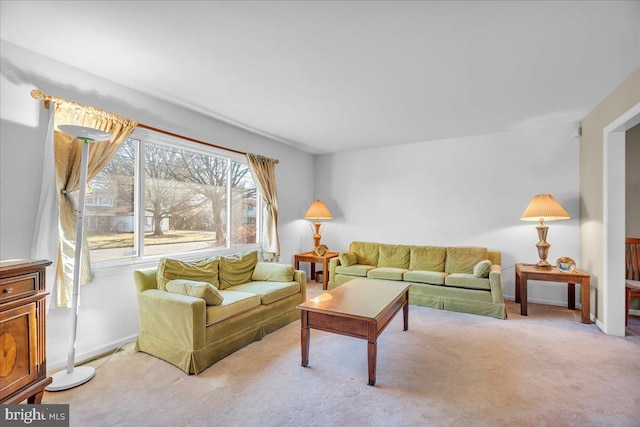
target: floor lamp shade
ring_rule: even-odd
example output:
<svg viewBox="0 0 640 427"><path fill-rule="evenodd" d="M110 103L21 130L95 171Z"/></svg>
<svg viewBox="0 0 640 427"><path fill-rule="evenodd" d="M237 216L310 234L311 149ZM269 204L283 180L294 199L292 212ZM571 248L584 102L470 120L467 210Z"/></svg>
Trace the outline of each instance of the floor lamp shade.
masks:
<svg viewBox="0 0 640 427"><path fill-rule="evenodd" d="M71 325L69 339L67 362L67 369L54 374L52 383L44 389L48 391L60 391L69 389L85 383L95 376L94 368L85 366L74 368L78 312L79 287L81 262L83 227L87 178L88 154L88 144L95 142L107 141L112 138L112 134L96 129L82 126L68 125L59 125L58 130L75 138L82 144L81 153L80 178L79 194L77 208L75 251L72 302L72 310L70 314L70 321Z"/></svg>
<svg viewBox="0 0 640 427"><path fill-rule="evenodd" d="M521 220L530 221L539 221L540 224L536 227L538 233L539 241L536 245L538 250L539 260L536 266L541 267L552 267L547 261L548 251L551 245L546 242L548 228L543 221L549 221L570 219L570 215L551 194L540 194L535 195L521 216Z"/></svg>

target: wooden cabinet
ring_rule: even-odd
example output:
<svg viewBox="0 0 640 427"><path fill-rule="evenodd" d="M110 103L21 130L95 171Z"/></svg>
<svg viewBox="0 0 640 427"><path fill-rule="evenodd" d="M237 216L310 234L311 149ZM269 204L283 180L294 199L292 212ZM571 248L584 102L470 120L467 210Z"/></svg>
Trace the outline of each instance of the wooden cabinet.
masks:
<svg viewBox="0 0 640 427"><path fill-rule="evenodd" d="M0 260L0 403L20 403L26 399L29 403L40 403L46 386L53 380L46 376L46 315L45 298L47 294L45 286L45 270L52 262L44 260Z"/></svg>

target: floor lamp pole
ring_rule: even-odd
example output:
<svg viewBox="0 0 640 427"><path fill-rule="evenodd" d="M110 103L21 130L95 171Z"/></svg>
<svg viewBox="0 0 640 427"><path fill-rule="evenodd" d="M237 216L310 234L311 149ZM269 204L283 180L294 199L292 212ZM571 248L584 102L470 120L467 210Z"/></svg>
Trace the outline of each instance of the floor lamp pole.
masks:
<svg viewBox="0 0 640 427"><path fill-rule="evenodd" d="M95 368L87 366L74 367L75 361L75 354L79 308L79 297L83 240L85 199L87 178L89 143L98 140L81 135L87 134L87 128L72 126L59 126L60 130L75 137L81 145L81 156L79 190L78 204L77 205L75 251L72 299L72 310L70 314L71 331L69 337L66 371L60 371L52 376L53 382L44 389L50 391L63 391L84 384L93 378L95 374ZM103 138L112 136L110 134L91 129L92 132L100 132ZM79 131L80 135L76 135Z"/></svg>
<svg viewBox="0 0 640 427"><path fill-rule="evenodd" d="M76 247L74 265L73 290L72 297L72 330L70 335L68 351L67 372L70 374L74 372L75 349L76 344L77 328L79 309L79 293L81 266L81 259L83 243L84 215L85 202L88 155L88 143L83 140L81 155L81 168L79 196L78 205L76 227Z"/></svg>

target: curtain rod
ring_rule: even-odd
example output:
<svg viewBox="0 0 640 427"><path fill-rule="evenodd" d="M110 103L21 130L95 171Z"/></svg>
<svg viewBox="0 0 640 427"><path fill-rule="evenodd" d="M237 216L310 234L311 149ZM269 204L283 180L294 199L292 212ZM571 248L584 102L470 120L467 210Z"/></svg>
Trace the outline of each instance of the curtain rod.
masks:
<svg viewBox="0 0 640 427"><path fill-rule="evenodd" d="M245 156L246 152L241 151L225 147L210 143L167 131L147 125L138 122L139 127L171 136L191 141L200 144L236 153ZM55 102L58 100L69 102L71 102L64 99L49 95L39 90L31 90L31 96L35 99L44 101L44 107L48 110L51 101ZM271 159L278 165L279 160L275 159Z"/></svg>
<svg viewBox="0 0 640 427"><path fill-rule="evenodd" d="M161 133L171 136L191 141L200 144L232 152L243 155L246 155L246 153L241 151L221 146L192 138L182 135L174 133L160 129L147 125L140 123L137 125L142 128Z"/></svg>

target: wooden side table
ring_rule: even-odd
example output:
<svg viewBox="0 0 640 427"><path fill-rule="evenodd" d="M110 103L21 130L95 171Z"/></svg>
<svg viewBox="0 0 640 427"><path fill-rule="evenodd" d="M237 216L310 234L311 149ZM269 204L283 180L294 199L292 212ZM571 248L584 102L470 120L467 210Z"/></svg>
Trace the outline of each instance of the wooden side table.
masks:
<svg viewBox="0 0 640 427"><path fill-rule="evenodd" d="M322 282L323 290L327 290L328 286L328 278L329 274L328 269L328 264L330 259L338 256L340 254L337 252L327 252L322 256L317 255L312 252L308 252L304 253L296 254L295 253L294 258L295 269L298 270L300 262L307 262L311 263L311 280L315 280L316 276L315 263L321 263L323 268L323 273Z"/></svg>
<svg viewBox="0 0 640 427"><path fill-rule="evenodd" d="M572 272L566 272L560 271L557 267L547 268L537 267L532 264L516 264L515 267L515 302L521 304L521 315L527 316L527 292L528 280L537 280L564 283L568 283L568 308L575 311L575 284L580 284L581 294L580 298L581 304L581 323L590 324L590 275L579 270L575 270Z"/></svg>

